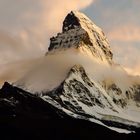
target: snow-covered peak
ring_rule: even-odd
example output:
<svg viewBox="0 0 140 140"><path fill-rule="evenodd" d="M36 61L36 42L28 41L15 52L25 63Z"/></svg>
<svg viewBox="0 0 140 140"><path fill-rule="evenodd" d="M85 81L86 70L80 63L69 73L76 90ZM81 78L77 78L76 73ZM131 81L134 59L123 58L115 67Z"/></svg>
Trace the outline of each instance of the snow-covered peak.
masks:
<svg viewBox="0 0 140 140"><path fill-rule="evenodd" d="M96 122L96 123L107 127L111 129L114 127L116 132L120 132L117 130L121 128L121 132L124 133L127 129L130 133L131 130L130 127L139 127L140 125L139 121L134 121L133 117L129 114L125 112L122 108L119 108L119 105L115 103L111 97L109 95L99 83L91 79L85 70L83 66L79 65L74 65L70 70L66 78L59 86L48 92L42 92L42 94L39 94L42 99L48 102L54 106L65 112L67 114L75 118L85 119L92 122ZM110 125L106 122L110 122L111 126L110 128Z"/></svg>
<svg viewBox="0 0 140 140"><path fill-rule="evenodd" d="M80 27L86 30L86 31L92 29L96 31L98 30L98 32L102 32L101 28L100 28L93 23L86 15L80 12L76 11L71 11L65 18L63 24L63 32L73 29L77 28L75 27ZM86 28L89 27L89 29Z"/></svg>
<svg viewBox="0 0 140 140"><path fill-rule="evenodd" d="M84 48L91 56L91 53L94 57L98 58L103 61L112 62L112 59L113 55L110 48L109 43L105 35L101 29L97 26L86 16L82 13L75 11L73 11L67 15L63 23L63 28L62 33L58 33L56 37L53 37L50 39L51 43L50 41L49 51L51 51L57 49L66 49L72 47L82 50Z"/></svg>

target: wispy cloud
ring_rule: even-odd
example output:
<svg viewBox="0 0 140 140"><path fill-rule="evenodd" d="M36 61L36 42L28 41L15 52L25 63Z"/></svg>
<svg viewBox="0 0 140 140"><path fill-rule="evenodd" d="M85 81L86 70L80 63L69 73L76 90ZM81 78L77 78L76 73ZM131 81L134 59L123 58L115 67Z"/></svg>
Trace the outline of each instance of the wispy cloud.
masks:
<svg viewBox="0 0 140 140"><path fill-rule="evenodd" d="M140 42L140 26L136 25L131 25L128 24L124 25L117 27L113 29L108 33L108 38L109 36L110 40L116 41L131 42Z"/></svg>
<svg viewBox="0 0 140 140"><path fill-rule="evenodd" d="M124 43L120 42L122 43L117 43L117 42L113 44L112 47L114 54L114 61L120 64L131 74L136 75L140 75L140 54L139 56L140 49L137 45L136 47L132 42L132 44L127 42Z"/></svg>
<svg viewBox="0 0 140 140"><path fill-rule="evenodd" d="M127 71L131 74L138 75L136 74L140 74L140 61L139 63L140 57L139 53L140 51L140 26L133 24L135 25L129 24L124 24L124 25L116 27L113 28L108 34L109 39L111 42L112 48L114 52L114 57L115 61L119 63L124 66Z"/></svg>

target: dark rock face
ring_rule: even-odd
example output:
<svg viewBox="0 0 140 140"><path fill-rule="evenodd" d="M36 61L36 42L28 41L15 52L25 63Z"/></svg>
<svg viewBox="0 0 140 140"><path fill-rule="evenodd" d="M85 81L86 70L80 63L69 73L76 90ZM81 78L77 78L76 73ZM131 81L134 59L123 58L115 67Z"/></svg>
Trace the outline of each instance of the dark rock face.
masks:
<svg viewBox="0 0 140 140"><path fill-rule="evenodd" d="M136 85L135 87L134 85L135 92L134 90L135 95L134 93L134 98L136 102L140 103L140 85Z"/></svg>
<svg viewBox="0 0 140 140"><path fill-rule="evenodd" d="M0 138L4 140L13 140L18 139L22 140L33 139L45 140L43 139L54 140L59 140L57 139L66 140L71 140L71 139L75 140L79 140L83 139L90 140L94 139L94 140L98 139L98 140L103 138L106 139L123 140L136 139L139 134L139 130L137 130L138 133L134 134L127 135L125 134L120 134L107 128L94 123L89 122L85 120L77 119L75 119L67 115L40 98L27 92L23 90L13 86L7 83L6 83L0 91L0 131L1 133Z"/></svg>
<svg viewBox="0 0 140 140"><path fill-rule="evenodd" d="M52 116L56 114L55 111L50 111L51 109L53 110L53 107L49 104L48 103L43 101L42 99L23 90L19 88L13 86L7 83L5 83L3 87L0 91L0 108L5 111L4 112L0 112L0 113L4 115L6 110L7 112L8 111L10 110L9 115L9 117L15 118L16 116L21 115L21 116L28 115L29 117L33 117L31 116L35 115L35 117L43 115L45 116L49 116L50 113ZM7 110L8 108L9 110ZM6 109L5 108L6 106Z"/></svg>
<svg viewBox="0 0 140 140"><path fill-rule="evenodd" d="M75 29L76 27L80 26L79 19L75 16L73 12L72 12L68 14L65 19L63 23L63 27L62 30L63 32L67 31L71 29Z"/></svg>
<svg viewBox="0 0 140 140"><path fill-rule="evenodd" d="M107 88L107 93L113 98L113 102L117 105L123 108L125 108L127 105L127 99L121 95L123 94L120 88L118 87L117 86L117 85L113 83L114 84L109 85ZM116 98L117 95L119 98Z"/></svg>
<svg viewBox="0 0 140 140"><path fill-rule="evenodd" d="M119 106L123 108L127 107L128 103L133 101L136 106L139 107L140 107L140 85L138 84L133 85L126 90L124 94L123 92L125 91L123 91L114 83L112 83L108 85L104 82L106 81L103 81L102 84L103 87L111 98L112 98L114 103Z"/></svg>

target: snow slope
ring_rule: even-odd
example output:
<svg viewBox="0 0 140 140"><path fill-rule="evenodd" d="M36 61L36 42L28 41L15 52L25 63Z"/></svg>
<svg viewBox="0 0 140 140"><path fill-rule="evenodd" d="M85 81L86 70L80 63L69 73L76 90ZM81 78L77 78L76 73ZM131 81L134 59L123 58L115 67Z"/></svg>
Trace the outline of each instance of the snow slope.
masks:
<svg viewBox="0 0 140 140"><path fill-rule="evenodd" d="M113 102L113 98L110 97L99 83L96 82L91 80L87 75L83 67L78 65L75 65L70 71L67 77L61 84L58 88L56 88L49 92L42 92L41 97L41 98L50 103L54 106L62 110L68 114L76 118L86 119L87 120L95 122L110 128L111 130L112 128L110 127L116 128L116 131L123 130L120 132L131 132L131 127L140 127L140 122L134 121L133 116L125 112L124 111L124 110L120 108ZM108 121L112 122L111 127L106 124ZM125 127L122 125L126 125Z"/></svg>

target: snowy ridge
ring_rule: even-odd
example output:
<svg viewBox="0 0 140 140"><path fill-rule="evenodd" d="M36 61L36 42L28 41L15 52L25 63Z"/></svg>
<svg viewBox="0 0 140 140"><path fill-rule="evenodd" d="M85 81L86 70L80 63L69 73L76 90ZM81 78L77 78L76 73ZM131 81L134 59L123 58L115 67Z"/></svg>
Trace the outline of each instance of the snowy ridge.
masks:
<svg viewBox="0 0 140 140"><path fill-rule="evenodd" d="M120 132L131 131L131 127L140 127L140 123L136 122L134 122L132 117L127 114L123 112L123 110L118 107L113 101L113 100L106 92L101 86L100 84L96 82L91 80L87 75L83 67L78 65L75 65L70 71L67 78L65 80L59 87L48 93L42 93L41 98L47 101L56 107L57 107L65 112L71 116L80 118L99 123L99 122L107 127L112 128L105 123L112 122L116 125L112 124L112 127L116 128L116 131L121 129L122 131Z"/></svg>

